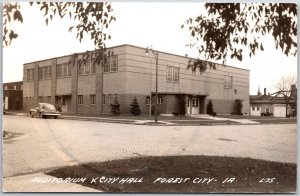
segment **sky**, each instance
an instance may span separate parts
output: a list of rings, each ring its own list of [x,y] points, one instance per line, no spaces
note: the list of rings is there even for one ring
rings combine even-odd
[[[114,9],[116,20],[109,27],[109,31],[111,35],[112,39],[106,42],[107,47],[125,44],[129,44],[143,47],[152,46],[154,50],[166,52],[184,56],[186,53],[191,57],[198,58],[198,53],[185,45],[189,43],[189,32],[180,28],[186,19],[190,18],[194,18],[204,12],[203,3],[167,2],[112,2],[112,8]],[[67,19],[63,20],[56,18],[46,27],[42,13],[37,8],[31,7],[26,1],[21,3],[21,11],[24,19],[23,23],[12,24],[19,36],[10,46],[3,48],[3,82],[21,81],[23,76],[23,64],[48,58],[86,51],[96,49],[90,39],[85,39],[80,43],[76,38],[76,34],[68,32],[71,21]],[[288,75],[297,75],[297,57],[286,57],[280,50],[276,50],[271,36],[263,36],[264,50],[266,51],[257,53],[254,57],[250,58],[245,54],[243,61],[227,59],[227,65],[233,66],[250,70],[250,94],[256,94],[259,86],[262,92],[265,87],[269,93],[275,92],[274,86],[281,76]]]

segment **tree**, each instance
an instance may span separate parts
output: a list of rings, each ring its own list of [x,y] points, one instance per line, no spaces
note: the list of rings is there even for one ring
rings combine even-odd
[[[141,114],[141,110],[139,105],[138,102],[137,98],[135,96],[131,104],[130,109],[131,114],[135,115],[136,116]]]
[[[118,98],[116,97],[115,96],[113,104],[111,104],[111,113],[116,116],[119,115],[120,115],[120,105],[118,101]]]
[[[287,109],[288,111],[288,105],[290,105],[293,107],[291,108],[295,110],[296,113],[297,108],[296,104],[297,96],[297,92],[296,85],[297,81],[295,77],[291,75],[285,75],[280,78],[274,86],[277,91],[271,95],[273,95],[276,97],[283,97],[285,101],[286,107],[286,114],[288,114]]]
[[[213,115],[214,111],[213,110],[213,105],[211,100],[210,99],[207,105],[207,114],[212,115]]]
[[[117,19],[114,16],[112,7],[110,2],[106,2],[30,2],[30,5],[38,8],[44,15],[46,26],[56,15],[62,19],[68,16],[77,23],[73,26],[69,26],[69,32],[76,28],[77,34],[76,38],[81,42],[83,38],[85,33],[90,35],[95,45],[95,48],[100,49],[104,49],[106,40],[112,37],[104,31],[109,27],[109,25],[112,21]],[[3,42],[4,46],[9,46],[12,40],[17,38],[18,36],[17,32],[11,28],[11,24],[15,22],[23,22],[23,18],[22,14],[20,10],[20,3],[16,2],[5,2],[3,8]]]
[[[216,64],[207,61],[221,61],[225,67],[227,57],[235,58],[242,62],[244,52],[249,52],[250,57],[256,54],[258,50],[264,51],[264,47],[259,38],[267,34],[271,34],[275,41],[276,49],[280,48],[284,54],[288,56],[297,54],[297,4],[289,3],[206,3],[205,8],[207,11],[207,16],[202,14],[194,19],[190,18],[182,25],[182,28],[187,27],[190,33],[191,40],[190,47],[196,47],[199,53],[200,58],[204,58],[206,60],[195,60],[190,62],[188,67],[195,71],[197,68],[202,74],[208,67],[216,70]]]

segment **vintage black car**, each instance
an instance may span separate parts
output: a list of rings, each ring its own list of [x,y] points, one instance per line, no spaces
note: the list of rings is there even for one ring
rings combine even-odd
[[[30,114],[33,119],[35,116],[39,116],[43,118],[45,118],[51,116],[55,118],[55,119],[59,117],[57,116],[61,116],[60,115],[59,111],[57,111],[54,105],[47,103],[38,103],[38,107],[37,107],[34,109],[30,109]]]

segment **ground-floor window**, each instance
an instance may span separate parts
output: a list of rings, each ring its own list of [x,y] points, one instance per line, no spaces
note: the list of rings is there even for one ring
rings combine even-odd
[[[102,94],[102,105],[105,105],[105,94]]]
[[[268,113],[270,113],[270,108],[265,108],[265,112]]]
[[[146,96],[146,105],[150,105],[150,96]]]
[[[91,105],[95,105],[96,103],[96,99],[95,95],[90,95],[90,103]]]
[[[159,96],[158,99],[158,104],[163,104],[163,96]]]
[[[83,103],[83,95],[77,95],[77,103],[78,105],[82,105]]]

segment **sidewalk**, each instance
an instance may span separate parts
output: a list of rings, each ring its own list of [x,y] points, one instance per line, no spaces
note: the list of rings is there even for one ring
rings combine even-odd
[[[236,125],[243,124],[247,125],[256,124],[271,124],[276,123],[274,124],[289,123],[296,123],[296,119],[282,118],[266,119],[262,118],[258,118],[252,119],[254,118],[249,117],[249,119],[245,118],[231,118],[225,117],[211,116],[204,114],[195,115],[178,117],[179,116],[173,116],[169,117],[163,116],[158,116],[158,121],[156,124],[153,119],[149,119],[149,116],[139,116],[123,115],[119,116],[101,115],[75,114],[67,113],[65,114],[61,114],[60,119],[72,120],[93,121],[100,122],[119,123],[124,124],[145,125],[149,125],[172,126],[177,125],[175,126],[182,125],[187,126],[216,125]],[[19,112],[10,112],[12,111],[6,113],[6,115],[26,116],[30,117],[29,113]]]

